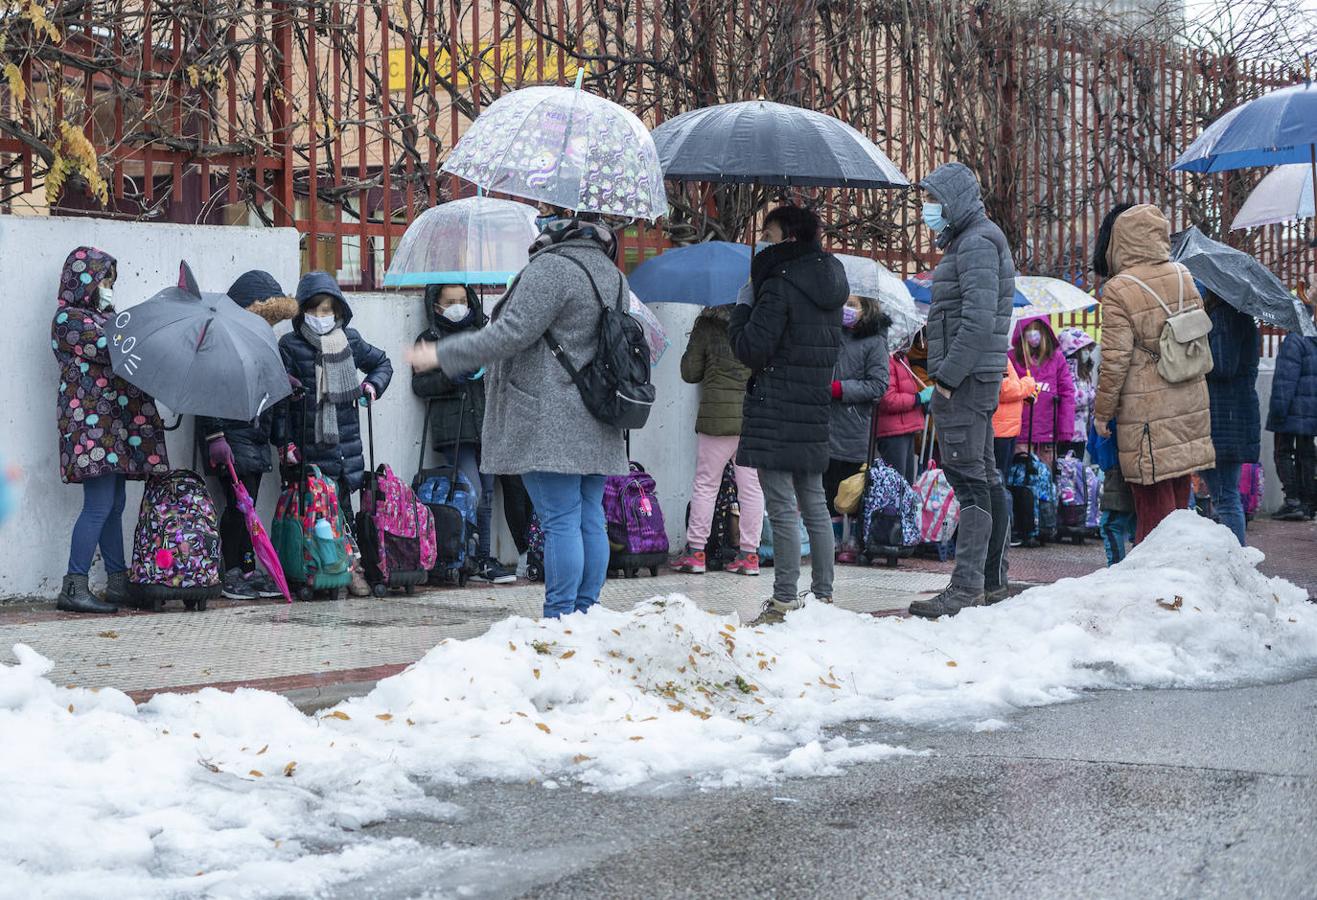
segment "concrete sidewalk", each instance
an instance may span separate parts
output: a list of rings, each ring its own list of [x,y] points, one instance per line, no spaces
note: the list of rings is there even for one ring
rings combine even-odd
[[[0,662],[13,662],[12,645],[25,643],[56,663],[50,678],[59,684],[119,688],[141,702],[157,692],[245,686],[280,691],[305,708],[317,708],[368,689],[375,681],[401,671],[442,640],[475,637],[506,616],[539,616],[543,600],[543,584],[525,584],[427,590],[413,595],[288,604],[277,602],[243,603],[217,602],[205,613],[185,613],[176,605],[161,614],[125,612],[115,616],[86,617],[55,612],[50,605],[12,605],[0,608]],[[626,609],[657,595],[683,593],[711,611],[753,617],[771,590],[771,569],[756,579],[715,572],[702,576],[663,574],[659,577],[609,580],[601,598],[608,608]],[[838,567],[836,589],[839,606],[869,613],[902,612],[912,599],[943,589],[948,580],[945,574],[905,569]]]

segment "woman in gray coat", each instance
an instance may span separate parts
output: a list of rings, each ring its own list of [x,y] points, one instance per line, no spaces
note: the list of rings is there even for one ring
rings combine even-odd
[[[584,215],[551,222],[531,249],[531,259],[494,310],[489,325],[482,329],[449,336],[440,344],[421,343],[411,356],[415,372],[440,367],[449,377],[486,367],[486,405],[482,436],[482,471],[501,475],[521,475],[545,531],[545,617],[557,617],[594,606],[605,580],[610,552],[602,505],[605,476],[628,472],[623,432],[596,419],[585,407],[577,387],[551,352],[544,335],[550,331],[577,369],[594,356],[603,303],[614,303],[619,290],[628,291],[624,277],[615,265],[616,239],[606,227]]]
[[[850,295],[843,310],[843,328],[839,355],[834,370],[829,420],[829,442],[830,464],[823,477],[824,490],[838,545],[841,545],[842,520],[835,507],[837,489],[843,480],[858,473],[868,454],[873,410],[887,390],[889,377],[889,358],[887,332],[891,322],[875,301],[869,298]]]

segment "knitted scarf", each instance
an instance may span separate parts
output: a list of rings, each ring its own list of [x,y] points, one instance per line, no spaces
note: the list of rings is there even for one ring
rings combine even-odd
[[[338,405],[355,402],[362,394],[356,375],[356,366],[345,330],[341,325],[325,336],[319,335],[303,321],[299,333],[316,350],[315,371],[315,393],[316,411],[315,444],[332,447],[339,445],[338,418]]]

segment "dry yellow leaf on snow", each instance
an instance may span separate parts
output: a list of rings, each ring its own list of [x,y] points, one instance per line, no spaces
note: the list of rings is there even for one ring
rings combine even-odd
[[[263,755],[268,749],[268,744],[262,747],[255,755]],[[193,735],[196,736],[198,735]]]
[[[518,711],[516,714],[517,716],[525,718],[528,718],[528,715],[526,713]]]
[[[541,673],[539,669],[534,669],[533,674],[534,678],[538,680],[541,677]]]
[[[550,727],[546,724],[542,722],[537,722],[536,725],[537,728],[547,734],[551,733]]]
[[[1176,596],[1172,602],[1168,603],[1161,599],[1155,601],[1159,607],[1169,611],[1179,611],[1183,605],[1183,597]]]
[[[564,660],[572,658],[576,652],[575,650],[568,650],[559,657]]]
[[[517,649],[516,645],[512,642],[509,642],[508,645],[510,650],[515,652]]]
[[[254,769],[249,771],[249,775],[253,777],[259,778],[264,777],[263,772]]]
[[[376,719],[383,721],[391,721],[393,718],[392,714],[386,713],[376,715]]]
[[[946,667],[957,667],[958,665],[956,661],[952,660],[948,660],[946,663]]]
[[[644,739],[643,736],[632,736],[628,739],[631,741],[640,741]]]
[[[68,712],[72,714],[74,711],[74,705],[70,703],[67,708]]]
[[[297,767],[297,763],[295,761],[291,761],[284,767],[283,771],[284,777],[292,777]]]
[[[573,762],[577,764],[581,764],[585,762],[589,761],[593,759],[593,757],[583,754],[578,754],[573,757]]]
[[[408,726],[414,726],[415,722],[409,718],[405,720]]]
[[[347,721],[350,720],[350,716],[341,710],[336,710],[327,714],[323,718],[330,718]]]

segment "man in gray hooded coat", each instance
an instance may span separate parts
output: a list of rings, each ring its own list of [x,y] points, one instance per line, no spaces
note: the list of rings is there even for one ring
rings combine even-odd
[[[1005,556],[1010,524],[1009,501],[995,464],[992,420],[1006,363],[1016,272],[1008,243],[1001,229],[987,218],[978,182],[971,170],[958,162],[941,166],[919,184],[928,196],[923,213],[924,222],[938,234],[937,244],[945,253],[934,271],[928,323],[928,371],[937,388],[930,404],[941,450],[941,464],[961,506],[955,566],[949,587],[936,597],[911,603],[910,614],[928,618],[957,614],[962,608],[1001,600],[1008,594]]]

